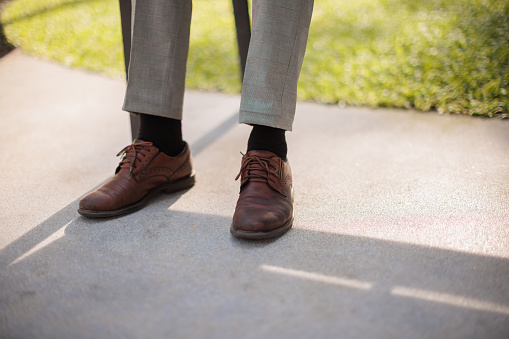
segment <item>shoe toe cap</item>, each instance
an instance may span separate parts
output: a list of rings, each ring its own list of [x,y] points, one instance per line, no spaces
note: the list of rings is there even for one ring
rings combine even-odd
[[[273,230],[280,227],[282,225],[288,220],[283,213],[279,213],[276,211],[262,211],[254,209],[245,209],[241,211],[237,211],[234,216],[232,225],[234,229],[241,231],[252,232],[265,232]]]
[[[98,190],[87,195],[80,200],[79,205],[79,210],[94,211],[105,211],[114,209],[113,205],[113,200],[111,196],[105,192]]]

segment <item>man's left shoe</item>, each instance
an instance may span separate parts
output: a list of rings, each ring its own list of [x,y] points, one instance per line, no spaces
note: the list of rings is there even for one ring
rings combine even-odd
[[[240,193],[230,230],[235,237],[243,239],[263,239],[275,237],[281,235],[290,229],[293,223],[293,189],[291,169],[287,161],[284,161],[272,152],[266,151],[252,150],[243,156],[241,168],[236,180],[241,176],[241,184]]]

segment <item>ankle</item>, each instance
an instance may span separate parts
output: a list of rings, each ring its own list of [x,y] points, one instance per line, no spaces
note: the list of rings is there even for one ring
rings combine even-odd
[[[180,120],[164,117],[146,114],[140,114],[140,128],[138,134],[138,139],[151,142],[162,152],[169,156],[176,156],[181,153],[185,146],[182,136],[182,128]]]
[[[256,150],[262,150],[269,151],[276,154],[279,157],[284,160],[286,160],[287,154],[287,145],[285,135],[286,130],[271,127],[267,126],[257,125],[253,125],[248,141],[247,151]]]

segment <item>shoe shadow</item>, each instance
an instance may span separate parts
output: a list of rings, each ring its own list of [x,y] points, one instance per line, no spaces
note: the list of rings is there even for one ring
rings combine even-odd
[[[44,241],[51,238],[54,234],[60,233],[77,220],[83,219],[83,224],[90,224],[105,225],[112,222],[117,218],[120,223],[125,216],[110,218],[93,219],[80,216],[77,212],[80,199],[74,201],[46,220],[21,236],[11,243],[0,250],[0,269],[7,267],[18,258],[25,256],[44,245]],[[171,206],[190,189],[187,189],[182,191],[170,194],[163,193],[153,198],[148,205],[157,204],[163,208],[163,204],[167,208]],[[95,190],[110,179],[108,179],[87,192],[83,196]]]

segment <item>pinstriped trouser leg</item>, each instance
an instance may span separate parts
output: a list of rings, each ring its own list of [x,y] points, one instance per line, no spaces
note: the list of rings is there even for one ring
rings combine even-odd
[[[250,43],[244,79],[239,119],[240,123],[263,125],[284,129],[291,130],[294,118],[297,94],[297,84],[305,52],[308,34],[313,8],[314,0],[253,0],[253,31]]]
[[[128,82],[123,109],[130,112],[144,113],[178,119],[182,119],[182,112],[185,84],[186,67],[189,47],[189,41],[192,6],[192,0],[136,0],[132,39],[131,58],[128,73]]]

